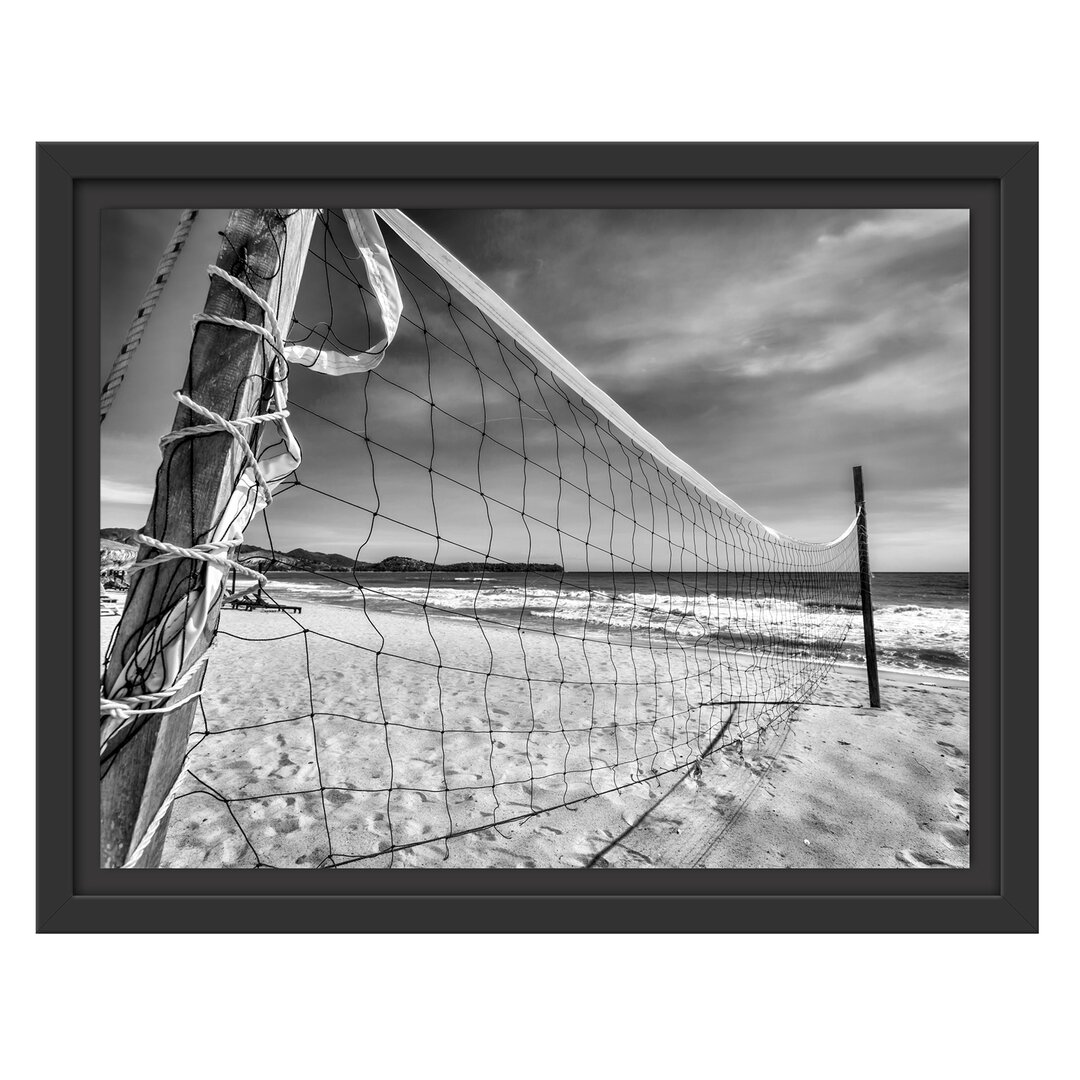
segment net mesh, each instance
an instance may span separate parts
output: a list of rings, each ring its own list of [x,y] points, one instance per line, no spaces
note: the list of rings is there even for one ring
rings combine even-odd
[[[404,304],[398,335],[381,365],[336,380],[292,366],[288,408],[305,459],[250,529],[240,559],[269,574],[268,587],[224,612],[206,676],[161,863],[176,866],[294,866],[435,865],[448,856],[452,837],[493,829],[686,772],[704,757],[768,737],[809,699],[839,653],[859,605],[858,554],[853,530],[829,545],[785,538],[702,491],[616,426],[444,280],[428,262],[386,230]],[[317,223],[289,340],[354,355],[377,349],[384,334],[374,299],[339,212],[329,211]],[[300,522],[324,551],[298,541]]]

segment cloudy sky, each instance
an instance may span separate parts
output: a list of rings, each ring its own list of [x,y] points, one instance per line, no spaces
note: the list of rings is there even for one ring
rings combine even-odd
[[[851,520],[851,465],[862,464],[866,475],[873,564],[877,570],[966,570],[968,565],[968,235],[966,210],[405,210],[498,292],[569,359],[672,450],[756,516],[784,533],[811,540],[829,540]],[[225,212],[203,211],[102,431],[102,525],[138,526],[144,523],[158,458],[156,440],[170,425],[175,405],[169,394],[183,382],[192,314],[201,308]],[[107,372],[180,212],[106,211],[102,226],[102,378]],[[348,529],[329,516],[321,529],[310,506],[284,498],[272,509],[277,546],[349,551]],[[335,420],[351,418],[346,382],[302,372],[292,388],[300,401],[334,407]],[[322,436],[311,430],[309,460],[316,461]],[[406,370],[409,346],[403,338],[398,361]]]

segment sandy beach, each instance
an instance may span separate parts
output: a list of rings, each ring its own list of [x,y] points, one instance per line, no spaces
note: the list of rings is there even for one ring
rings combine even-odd
[[[599,643],[569,646],[533,633],[524,651],[512,630],[479,630],[470,620],[372,613],[319,603],[305,605],[301,621],[281,613],[224,611],[172,817],[162,865],[181,867],[256,866],[361,868],[392,865],[396,867],[964,867],[968,865],[968,686],[961,680],[882,672],[883,709],[866,708],[865,672],[836,667],[787,722],[759,725],[759,709],[703,710],[697,657],[683,650],[658,650],[649,671],[635,649],[634,690],[626,689],[626,661]],[[802,675],[783,665],[737,658],[722,675],[732,698],[793,694]],[[702,758],[711,736],[726,719],[729,745]],[[102,651],[118,619],[102,613]]]
[[[814,696],[814,703],[799,708],[788,728],[770,745],[740,758],[724,751],[703,764],[701,776],[685,780],[604,859],[610,865],[630,865],[627,855],[658,865],[759,868],[810,868],[968,867],[968,685],[963,681],[883,671],[881,710],[866,708],[865,671],[838,666]]]

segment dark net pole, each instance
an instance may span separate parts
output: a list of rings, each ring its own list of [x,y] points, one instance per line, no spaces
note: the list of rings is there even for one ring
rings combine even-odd
[[[870,570],[868,552],[868,533],[862,467],[856,465],[853,469],[857,525],[861,602],[863,618],[865,654],[866,658],[870,704],[875,709],[881,707],[873,617]]]

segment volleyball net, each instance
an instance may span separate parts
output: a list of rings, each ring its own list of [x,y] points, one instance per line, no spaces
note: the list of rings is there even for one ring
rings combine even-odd
[[[211,532],[170,540],[147,529],[131,596],[171,583],[170,603],[115,639],[103,673],[102,773],[116,767],[150,718],[195,713],[175,783],[152,814],[144,807],[128,864],[155,842],[164,866],[292,866],[440,865],[457,843],[640,785],[662,786],[711,755],[769,737],[813,694],[840,652],[861,603],[855,521],[832,543],[804,543],[768,528],[683,462],[579,372],[490,289],[399,211],[328,211],[313,213],[305,270],[287,329],[255,273],[217,273],[218,284],[241,295],[245,313],[232,324],[203,319],[255,348],[247,419],[200,407],[189,382],[175,430],[164,442],[158,501],[176,481],[170,455],[207,439],[234,445],[225,474],[227,491]]]

